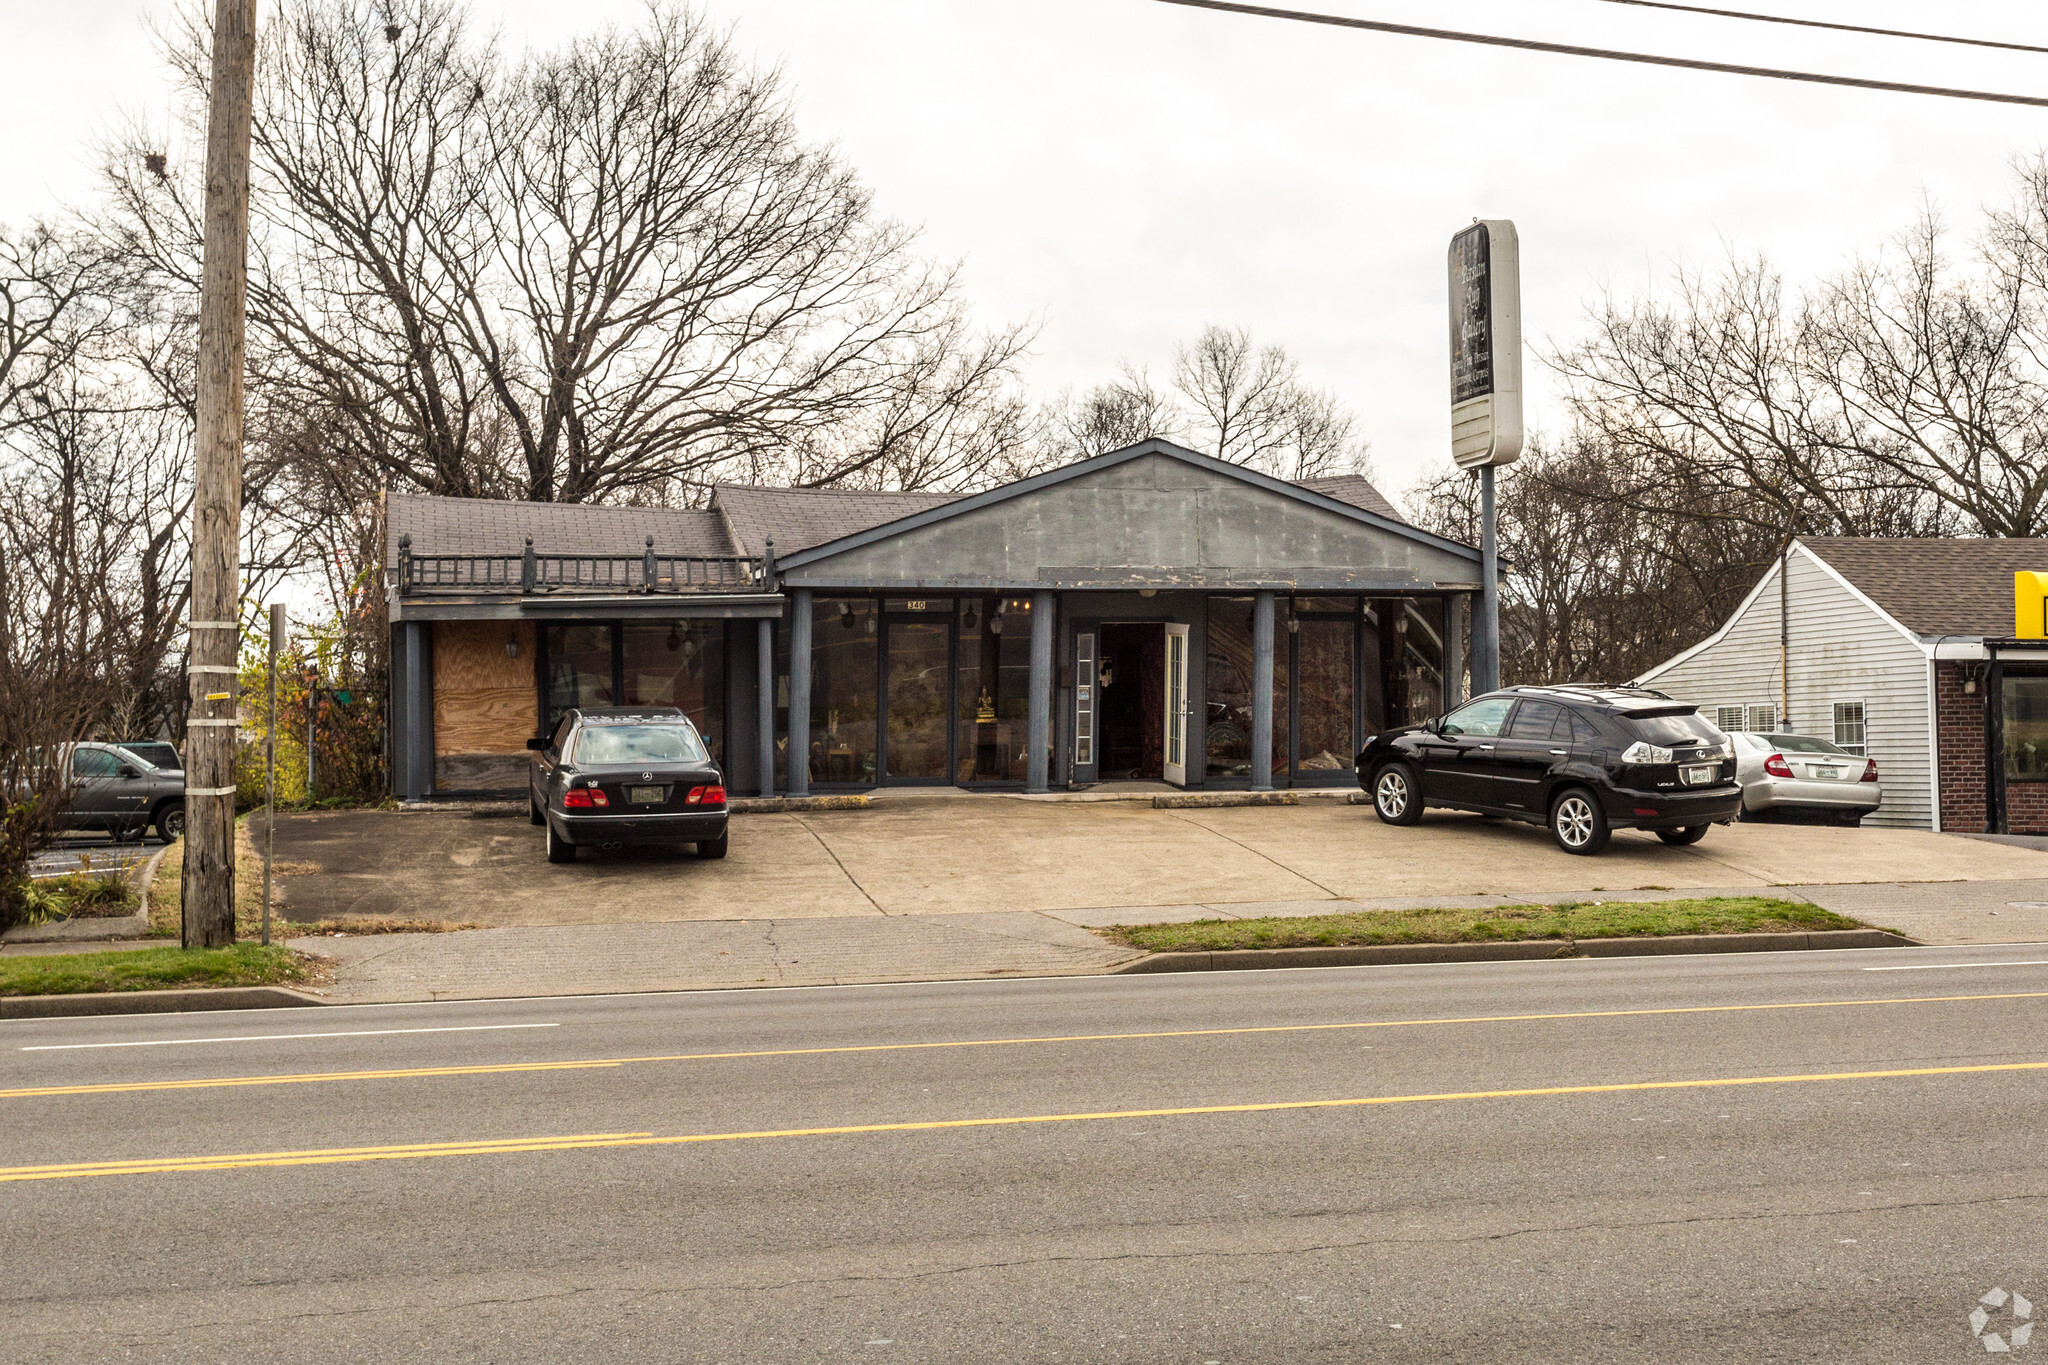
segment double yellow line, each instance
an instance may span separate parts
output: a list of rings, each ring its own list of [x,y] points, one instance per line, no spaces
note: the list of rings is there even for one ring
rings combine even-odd
[[[1404,1104],[1893,1079],[2044,1071],[2048,1062],[2000,1064],[1585,1085],[1014,1116],[936,1120],[662,1136],[643,1133],[539,1137],[64,1164],[0,1168],[0,1183],[345,1163],[593,1149],[668,1146],[705,1143],[1234,1114],[1371,1107]]]
[[[2048,992],[2010,993],[1541,1013],[1276,1026],[1256,1026],[1079,1035],[1065,1035],[634,1056],[543,1062],[511,1063],[42,1086],[0,1089],[0,1100],[221,1088],[486,1075],[615,1068],[632,1065],[1140,1041],[1252,1035],[1298,1034],[1665,1016],[1726,1014],[2045,999]]]

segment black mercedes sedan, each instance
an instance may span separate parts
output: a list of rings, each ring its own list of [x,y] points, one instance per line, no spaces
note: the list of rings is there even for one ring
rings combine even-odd
[[[700,857],[723,858],[728,850],[728,806],[723,777],[695,726],[675,707],[571,709],[564,714],[552,735],[527,741],[535,754],[530,777],[530,814],[533,825],[545,826],[547,859],[560,864],[576,860],[578,847],[618,848],[629,844],[694,844]]]
[[[1559,847],[1572,854],[1598,854],[1615,828],[1648,828],[1669,845],[1689,845],[1702,839],[1712,824],[1732,821],[1742,801],[1731,740],[1690,706],[1647,688],[1556,686],[1508,688],[1483,695],[1441,718],[1368,737],[1356,761],[1356,774],[1382,822],[1414,825],[1428,806],[1467,810],[1546,825]]]

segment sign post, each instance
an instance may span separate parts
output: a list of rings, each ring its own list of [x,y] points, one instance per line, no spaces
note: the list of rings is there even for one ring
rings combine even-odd
[[[1498,563],[1494,467],[1512,462],[1521,452],[1523,433],[1518,237],[1511,221],[1479,220],[1453,237],[1449,251],[1452,453],[1459,467],[1479,472],[1482,532],[1482,585],[1474,616],[1470,663],[1474,696],[1500,686]]]

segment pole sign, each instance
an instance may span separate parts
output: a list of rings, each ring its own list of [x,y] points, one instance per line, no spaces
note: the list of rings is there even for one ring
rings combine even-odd
[[[1523,443],[1522,377],[1518,239],[1513,223],[1506,220],[1483,220],[1455,235],[1449,249],[1450,320],[1452,399],[1452,454],[1460,468],[1505,465],[1518,457]]]

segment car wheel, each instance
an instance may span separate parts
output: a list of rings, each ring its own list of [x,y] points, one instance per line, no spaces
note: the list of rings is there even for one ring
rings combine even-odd
[[[546,824],[545,839],[547,860],[551,863],[570,863],[575,861],[577,856],[577,846],[558,839],[551,824]]]
[[[1704,838],[1711,826],[1705,824],[1675,829],[1660,829],[1656,831],[1657,836],[1664,844],[1672,846],[1685,846],[1697,843]]]
[[[698,856],[709,859],[722,859],[726,857],[729,845],[729,831],[714,839],[697,841],[696,848]]]
[[[545,825],[546,821],[540,807],[529,795],[529,814],[530,824],[537,827]]]
[[[1383,822],[1392,825],[1407,826],[1416,824],[1422,816],[1423,806],[1413,770],[1403,763],[1391,763],[1381,769],[1374,780],[1373,801],[1375,812]]]
[[[1552,806],[1549,823],[1554,840],[1566,852],[1579,855],[1597,855],[1606,845],[1612,831],[1596,797],[1584,788],[1570,788],[1558,796]]]
[[[183,802],[173,802],[165,805],[156,814],[154,823],[157,834],[163,842],[169,843],[183,837],[186,825],[186,814]]]

